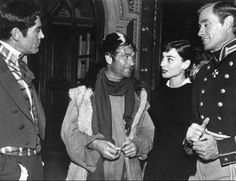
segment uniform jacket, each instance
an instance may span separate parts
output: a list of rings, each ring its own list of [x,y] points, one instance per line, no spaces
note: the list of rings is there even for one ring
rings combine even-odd
[[[2,55],[0,55],[0,115],[0,148],[7,146],[23,147],[28,148],[35,148],[37,135],[30,112],[19,85],[12,73],[10,71],[5,61],[4,60]],[[44,139],[45,129],[45,115],[40,101],[34,88],[33,92],[35,99],[36,108],[38,113],[39,121],[40,135],[41,139]]]
[[[225,45],[221,50],[220,54],[219,59],[214,58],[201,69],[195,82],[194,83],[194,88],[193,97],[195,116],[197,122],[201,124],[204,119],[208,117],[210,120],[207,126],[207,130],[213,132],[213,136],[214,134],[218,140],[217,143],[220,156],[221,166],[236,162],[236,144],[234,138],[236,135],[236,39],[235,39]]]
[[[86,180],[88,171],[93,173],[96,169],[96,164],[100,157],[100,154],[95,150],[88,149],[86,146],[87,145],[97,138],[103,138],[103,135],[93,135],[91,127],[92,114],[93,114],[95,106],[93,106],[93,91],[89,88],[84,87],[86,86],[81,86],[70,90],[70,95],[71,101],[68,107],[63,123],[61,131],[61,136],[66,146],[67,151],[70,157],[74,163],[70,164],[67,177],[67,180]],[[149,151],[151,150],[154,133],[154,123],[147,121],[151,119],[145,119],[145,116],[148,116],[147,109],[147,95],[145,90],[143,88],[143,93],[141,90],[140,99],[136,99],[135,114],[130,136],[135,142],[138,147],[139,153],[137,158],[125,160],[127,166],[128,164],[130,172],[129,179],[133,179],[138,180],[142,179],[142,174],[140,164],[138,159],[142,160],[146,158]]]

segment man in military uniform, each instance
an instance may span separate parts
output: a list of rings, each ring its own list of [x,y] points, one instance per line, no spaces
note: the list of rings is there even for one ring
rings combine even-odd
[[[200,28],[198,34],[200,36],[204,46],[204,49],[211,52],[213,56],[209,63],[200,70],[196,79],[193,95],[193,100],[195,116],[195,123],[192,124],[187,131],[185,143],[192,146],[192,148],[199,157],[197,164],[197,171],[195,175],[190,177],[189,180],[236,180],[236,143],[235,139],[236,131],[236,110],[235,106],[236,94],[236,41],[235,37],[236,27],[236,7],[228,3],[216,2],[204,5],[199,11],[199,22]]]

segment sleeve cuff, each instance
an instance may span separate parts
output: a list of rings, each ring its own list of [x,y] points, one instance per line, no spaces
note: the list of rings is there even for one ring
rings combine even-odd
[[[221,165],[221,166],[225,166],[236,162],[236,145],[235,138],[233,137],[231,138],[224,139],[222,140],[218,140],[217,143],[219,153],[219,157]]]
[[[133,140],[133,141],[137,148],[137,155],[139,156],[141,154],[140,151],[142,148],[141,149],[142,144],[142,140],[138,138],[135,137]]]
[[[150,148],[146,145],[145,139],[144,141],[143,139],[139,137],[135,137],[133,140],[134,144],[137,146],[137,153],[136,155],[138,159],[143,160],[147,158],[147,156],[148,150],[152,149]]]
[[[194,152],[192,148],[193,147],[193,143],[187,140],[186,137],[185,137],[182,144],[183,144],[183,145],[185,152],[189,155],[193,155]]]
[[[96,139],[100,139],[100,140],[104,139],[104,136],[102,134],[98,133],[98,134],[90,136],[87,136],[86,143],[86,147],[88,145]]]

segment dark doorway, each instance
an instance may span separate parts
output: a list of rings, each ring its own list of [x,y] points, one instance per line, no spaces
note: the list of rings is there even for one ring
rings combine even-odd
[[[103,4],[101,0],[73,0],[69,1],[63,0],[59,0],[55,1],[47,1],[47,5],[44,10],[43,22],[45,38],[42,43],[40,53],[29,57],[33,61],[29,61],[30,66],[36,75],[35,84],[41,99],[46,115],[47,120],[46,129],[46,138],[44,142],[44,150],[48,152],[53,151],[61,151],[65,152],[65,147],[61,140],[60,134],[60,130],[63,120],[69,101],[68,91],[79,84],[87,76],[89,71],[100,61],[99,56],[98,45],[103,37],[104,23],[104,15]]]

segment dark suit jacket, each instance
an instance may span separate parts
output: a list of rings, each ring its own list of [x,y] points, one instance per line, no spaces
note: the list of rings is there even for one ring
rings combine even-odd
[[[18,83],[13,75],[10,71],[2,56],[0,54],[0,148],[7,146],[13,146],[31,148],[35,148],[37,136],[36,130],[34,126],[32,118],[26,101],[23,96],[22,92]],[[39,121],[40,135],[41,139],[44,139],[45,131],[45,116],[40,100],[34,88],[33,92],[35,99],[36,108],[38,113]]]

